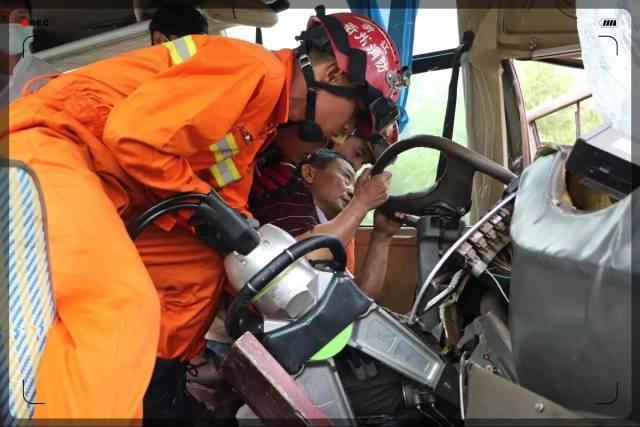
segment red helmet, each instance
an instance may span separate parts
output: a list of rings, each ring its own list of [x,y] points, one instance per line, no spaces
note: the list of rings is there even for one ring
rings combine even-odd
[[[409,76],[408,67],[401,66],[399,53],[391,37],[379,24],[367,17],[353,13],[340,13],[325,15],[323,6],[316,7],[317,15],[309,18],[306,32],[299,38],[304,42],[310,40],[313,47],[323,49],[322,40],[318,45],[317,40],[327,39],[338,66],[348,77],[349,82],[366,89],[366,99],[368,110],[370,132],[383,130],[399,119],[400,112],[395,104],[399,97],[401,87],[409,85]],[[321,29],[326,39],[318,36],[317,26]]]
[[[317,22],[323,28],[330,42],[337,64],[342,71],[348,74],[350,82],[357,84],[368,84],[368,95],[374,95],[371,101],[381,96],[387,97],[396,102],[400,94],[400,88],[408,84],[403,68],[400,63],[400,58],[397,48],[389,35],[379,24],[367,17],[353,13],[339,13],[328,15],[319,14],[309,18],[307,29]]]

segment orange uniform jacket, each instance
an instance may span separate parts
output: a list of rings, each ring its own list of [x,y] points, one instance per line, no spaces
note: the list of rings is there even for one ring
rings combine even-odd
[[[58,77],[18,105],[12,105],[10,131],[35,126],[63,127],[81,137],[78,142],[86,144],[94,160],[96,171],[107,183],[106,189],[118,210],[128,218],[161,199],[180,192],[209,192],[211,188],[222,189],[221,195],[232,207],[244,210],[253,175],[253,159],[280,123],[286,122],[288,110],[288,83],[291,71],[292,54],[290,50],[271,52],[251,43],[223,37],[194,35],[94,63],[69,74]],[[52,110],[63,110],[79,122],[56,123],[56,114],[51,115]],[[167,231],[176,223],[170,216],[156,222]],[[82,137],[88,129],[95,138]]]
[[[164,217],[139,237],[134,248],[117,214],[128,221],[161,199],[182,192],[208,193],[214,187],[229,205],[244,211],[253,176],[253,158],[286,119],[293,57],[290,50],[270,52],[255,44],[216,36],[190,36],[95,63],[56,78],[10,106],[9,129],[1,128],[0,137],[10,136],[9,155],[30,165],[41,179],[49,220],[52,281],[58,313],[45,347],[37,381],[37,401],[46,400],[47,404],[36,407],[36,417],[139,417],[142,396],[150,377],[158,334],[158,304],[151,280],[160,299],[160,335],[157,354],[161,357],[179,357],[186,361],[201,349],[225,278],[220,256],[199,241],[186,228],[174,226],[180,217]],[[123,325],[116,330],[111,326],[115,319]]]

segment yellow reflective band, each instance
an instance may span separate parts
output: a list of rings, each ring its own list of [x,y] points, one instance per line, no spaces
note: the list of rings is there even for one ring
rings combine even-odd
[[[190,35],[183,37],[184,42],[187,48],[189,54],[189,58],[195,55],[197,51],[197,48],[195,43],[191,35]]]
[[[174,65],[177,65],[193,56],[197,52],[197,48],[193,39],[190,35],[175,40],[163,43],[163,44],[169,51]]]
[[[172,41],[168,42],[163,43],[163,47],[164,46],[168,49],[173,63],[177,65],[178,64],[182,62],[182,59],[177,51],[177,50],[175,46]]]
[[[231,158],[229,158],[224,161],[230,169],[234,181],[238,181],[241,177],[238,171],[234,162]]]
[[[234,137],[232,133],[227,133],[224,138],[210,145],[210,149],[213,153],[215,157],[217,162],[219,162],[227,158],[231,157],[239,152],[239,150]]]
[[[223,179],[219,170],[218,165],[213,165],[210,169],[219,188],[220,187],[221,188],[225,186],[224,179]]]
[[[219,187],[223,187],[231,183],[240,179],[240,175],[235,164],[231,158],[228,158],[223,160],[223,161],[212,166],[210,169]]]

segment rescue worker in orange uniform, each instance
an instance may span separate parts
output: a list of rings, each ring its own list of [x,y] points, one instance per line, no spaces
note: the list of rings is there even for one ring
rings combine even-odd
[[[40,180],[47,210],[52,277],[58,316],[49,333],[37,378],[35,401],[48,402],[35,408],[35,418],[133,418],[141,416],[143,394],[145,419],[192,417],[199,411],[183,387],[187,361],[203,350],[205,333],[215,313],[224,277],[221,255],[207,244],[210,228],[189,226],[192,210],[160,218],[132,243],[124,224],[161,199],[183,192],[209,193],[215,189],[228,205],[244,213],[253,175],[254,157],[271,139],[280,123],[299,122],[299,135],[308,140],[338,138],[351,132],[359,110],[372,114],[372,124],[382,126],[397,118],[394,99],[406,79],[390,37],[370,19],[349,13],[327,15],[319,8],[318,15],[311,18],[298,49],[271,52],[251,43],[215,36],[190,36],[104,60],[59,77],[10,106],[9,127],[1,132],[3,145],[9,143],[10,158],[28,163]]]

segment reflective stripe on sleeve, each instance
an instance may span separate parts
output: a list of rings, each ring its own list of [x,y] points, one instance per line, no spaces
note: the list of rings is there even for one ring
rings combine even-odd
[[[241,178],[239,173],[234,162],[232,158],[227,158],[220,162],[213,165],[210,169],[219,187],[223,187],[227,185],[240,179]]]
[[[225,135],[225,137],[215,143],[211,144],[209,148],[213,153],[217,162],[219,162],[227,158],[231,157],[239,152],[239,149],[234,138],[233,134],[229,133]]]

